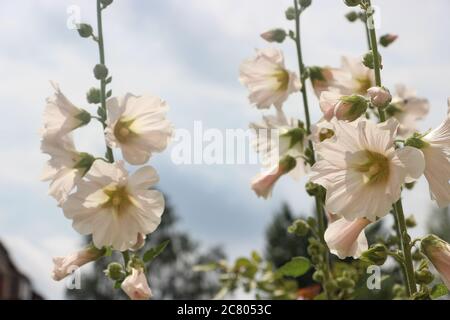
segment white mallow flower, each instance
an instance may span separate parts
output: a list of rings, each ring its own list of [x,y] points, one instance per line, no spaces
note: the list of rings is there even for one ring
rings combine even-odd
[[[417,97],[415,91],[408,89],[403,85],[396,85],[396,94],[394,95],[390,104],[385,110],[388,115],[394,117],[399,122],[400,126],[398,132],[398,136],[405,138],[413,134],[417,129],[417,121],[425,118],[428,113],[430,108],[428,100],[424,98]]]
[[[164,199],[161,193],[155,190],[149,190],[159,179],[155,170],[149,166],[142,167],[129,177],[122,161],[112,164],[97,159],[84,178],[78,185],[77,191],[70,195],[62,207],[66,217],[73,220],[73,228],[83,235],[92,234],[93,242],[96,247],[112,246],[115,250],[124,251],[135,246],[139,232],[143,235],[153,232],[159,225],[164,208]]]
[[[355,94],[351,95],[341,95],[340,93],[332,91],[325,91],[320,94],[319,104],[321,109],[323,113],[324,119],[330,121],[334,117],[339,120],[353,121],[365,114],[368,106],[367,99],[363,96]]]
[[[50,181],[50,184],[48,193],[57,200],[59,206],[66,201],[68,195],[74,188],[91,166],[94,161],[94,157],[87,153],[81,153],[75,150],[73,140],[70,134],[61,137],[53,136],[44,136],[41,142],[41,151],[51,156],[44,168],[41,177],[41,181]]]
[[[450,244],[449,244],[438,237],[434,235],[428,235],[421,240],[421,250],[427,257],[431,261],[433,265],[439,273],[442,280],[450,291]]]
[[[400,198],[402,184],[418,178],[422,175],[425,166],[424,155],[413,147],[405,147],[396,151],[394,142],[398,125],[395,120],[390,120],[384,123],[377,124],[364,119],[351,123],[340,121],[334,121],[335,138],[326,140],[317,145],[318,160],[312,168],[311,180],[327,189],[325,206],[328,211],[338,214],[349,220],[360,218],[366,218],[372,221],[387,214],[392,204]]]
[[[319,98],[322,92],[327,91],[334,91],[340,93],[352,93],[349,90],[341,85],[343,83],[345,84],[349,82],[351,75],[347,72],[337,68],[312,66],[314,67],[309,67],[309,72],[311,81],[315,94]]]
[[[291,93],[301,90],[301,83],[298,77],[295,73],[285,69],[284,58],[282,51],[273,48],[269,48],[256,51],[256,56],[243,62],[240,68],[240,75],[239,79],[242,84],[247,87],[250,92],[249,98],[250,102],[255,104],[260,109],[266,109],[273,105],[277,108],[281,108],[283,104]]]
[[[106,251],[98,249],[93,246],[88,247],[65,257],[57,257],[53,258],[54,268],[52,274],[52,278],[57,281],[59,281],[63,279],[80,267],[88,263],[96,260],[102,256]]]
[[[417,134],[407,140],[405,144],[420,148],[424,155],[426,164],[424,174],[429,184],[431,196],[437,203],[440,208],[447,207],[450,203],[450,186],[449,182],[450,178],[450,98],[448,102],[449,108],[447,116],[444,122],[437,128],[422,137]]]
[[[341,70],[347,73],[350,77],[346,78],[342,78],[339,84],[342,89],[341,93],[349,95],[352,94],[366,95],[368,89],[375,85],[375,75],[374,70],[370,69],[363,64],[361,58],[342,57],[341,62]]]
[[[326,119],[323,118],[311,126],[311,134],[308,138],[315,144],[317,144],[333,137],[334,137],[334,128],[333,123],[326,120]]]
[[[51,83],[55,90],[55,94],[51,97],[47,98],[47,103],[44,112],[43,120],[44,124],[42,131],[43,136],[55,135],[60,136],[64,135],[79,127],[83,126],[90,122],[91,116],[88,112],[72,104],[61,91],[58,85],[52,82]]]
[[[288,173],[293,178],[297,180],[306,174],[309,168],[305,160],[304,150],[307,139],[304,128],[300,124],[298,120],[286,117],[282,110],[276,109],[276,115],[263,116],[263,123],[251,123],[250,128],[254,131],[255,137],[252,141],[253,146],[260,158],[262,166],[265,169],[263,173],[257,175],[252,182],[252,187],[258,195],[267,198],[272,192],[267,193],[258,191],[263,184],[273,179],[274,184],[280,176]],[[285,165],[281,170],[279,167],[281,159],[291,158],[295,161],[290,161],[289,166]],[[288,166],[290,170],[286,170]],[[277,175],[278,178],[274,179]]]
[[[340,218],[334,221],[329,224],[327,230],[325,231],[324,238],[329,248],[331,253],[337,255],[340,259],[344,259],[348,257],[359,258],[363,252],[368,249],[368,243],[365,235],[364,230],[371,222],[364,218],[359,218],[352,221],[349,221],[344,218]]]
[[[121,285],[122,290],[126,293],[131,300],[149,300],[152,296],[152,292],[147,282],[147,279],[144,272],[142,268],[133,268],[131,274],[125,278]]]
[[[146,163],[149,159],[153,152],[162,152],[167,146],[173,132],[173,128],[170,122],[166,119],[166,115],[168,108],[167,103],[157,97],[149,95],[139,96],[135,96],[131,94],[127,94],[123,97],[109,99],[106,106],[108,114],[107,125],[105,132],[108,145],[113,148],[121,148],[124,159],[129,163],[133,165],[140,165]]]

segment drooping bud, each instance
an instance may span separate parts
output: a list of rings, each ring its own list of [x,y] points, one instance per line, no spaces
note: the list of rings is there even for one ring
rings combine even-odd
[[[296,12],[294,7],[289,7],[285,12],[286,19],[289,20],[295,20],[296,18]]]
[[[374,264],[380,266],[384,264],[387,258],[388,254],[387,248],[382,244],[375,244],[362,254],[360,258],[361,260],[371,264]]]
[[[389,90],[384,87],[372,87],[367,90],[367,93],[373,106],[377,108],[384,108],[388,106],[392,100],[392,97],[389,91]]]
[[[294,234],[300,237],[303,237],[307,235],[310,229],[308,223],[305,221],[301,219],[298,219],[293,222],[291,226],[288,227],[288,232],[292,234]]]
[[[273,42],[282,43],[286,38],[287,33],[286,32],[284,29],[276,28],[278,29],[273,29],[268,31],[261,34],[261,37],[265,40],[269,42]]]
[[[95,78],[99,80],[104,80],[108,75],[108,70],[106,66],[102,64],[97,64],[94,68],[94,70],[93,70]]]
[[[84,38],[87,38],[93,35],[93,29],[91,25],[84,23],[82,23],[77,26],[78,27],[77,29],[80,36]]]
[[[336,106],[334,113],[337,119],[339,120],[354,121],[365,113],[368,107],[368,104],[366,98],[360,95],[353,94],[355,95],[341,97],[339,102]]]
[[[353,22],[357,20],[359,16],[358,17],[358,13],[354,11],[349,11],[351,12],[348,12],[345,16],[349,22]]]
[[[99,104],[101,101],[101,93],[99,89],[97,88],[92,88],[87,92],[86,96],[88,103],[93,104]]]
[[[374,56],[372,52],[373,51],[370,51],[363,56],[363,64],[370,69],[374,69],[375,64],[374,61]],[[380,54],[378,54],[378,59],[381,70],[382,68],[382,58]]]
[[[113,263],[110,263],[105,271],[106,276],[113,280],[118,281],[122,280],[125,278],[126,274],[123,267],[120,263],[115,262],[111,262]]]
[[[357,6],[361,4],[361,0],[344,0],[344,2],[347,6],[352,7],[353,7]]]
[[[450,289],[450,244],[449,244],[438,237],[434,235],[429,235],[422,239],[421,244],[421,250],[427,257],[431,262],[439,273],[445,285]]]
[[[395,41],[398,37],[397,35],[391,34],[387,34],[382,36],[381,35],[379,42],[383,47],[387,47]]]

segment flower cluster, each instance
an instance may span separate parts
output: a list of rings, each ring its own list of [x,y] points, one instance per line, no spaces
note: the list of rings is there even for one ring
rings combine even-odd
[[[98,104],[97,116],[92,115],[85,109],[79,108],[65,96],[57,85],[53,84],[55,91],[54,95],[48,98],[44,113],[44,125],[42,131],[41,151],[50,156],[43,173],[42,179],[50,183],[49,194],[54,197],[68,219],[72,220],[73,228],[81,234],[92,237],[92,244],[80,251],[65,257],[54,258],[53,279],[58,280],[63,279],[78,267],[107,255],[116,250],[124,253],[125,260],[121,272],[108,272],[111,279],[115,280],[132,299],[147,299],[152,296],[145,277],[145,266],[141,258],[136,254],[129,255],[129,250],[138,250],[144,245],[146,235],[154,232],[160,223],[165,205],[163,195],[159,191],[152,189],[159,180],[158,174],[152,166],[146,165],[153,153],[161,152],[167,147],[174,128],[166,118],[168,108],[165,102],[156,96],[149,95],[137,96],[130,94],[120,97],[111,97],[111,92],[106,93],[106,87],[111,81],[103,61],[94,68],[94,74],[100,81],[100,89],[92,88],[88,93],[88,102]],[[98,120],[104,128],[103,135],[107,145],[106,159],[76,150],[72,132],[86,125],[93,119]],[[93,37],[92,29],[83,24],[79,31],[84,37],[87,29],[99,46],[103,46],[101,34]],[[124,160],[115,161],[112,148],[120,148]],[[142,165],[131,175],[126,166],[126,162],[132,165]],[[97,10],[102,11],[108,6],[99,1]]]

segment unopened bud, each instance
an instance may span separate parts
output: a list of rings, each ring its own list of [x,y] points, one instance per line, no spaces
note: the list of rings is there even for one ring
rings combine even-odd
[[[302,8],[306,8],[310,6],[312,2],[312,0],[299,0],[299,3]]]
[[[363,64],[370,69],[374,69],[375,64],[374,61],[374,56],[372,52],[373,51],[370,51],[363,56]],[[378,59],[380,67],[381,69],[382,67],[382,58],[380,54],[378,54]]]
[[[393,43],[398,37],[397,35],[391,34],[387,34],[382,36],[381,35],[379,42],[383,47],[386,47]]]
[[[302,220],[303,219],[299,219],[295,221],[294,221],[292,225],[288,227],[288,232],[292,234],[294,234],[300,237],[303,237],[307,235],[309,231],[309,226],[306,221]]]
[[[348,12],[345,16],[346,17],[348,21],[353,22],[357,20],[359,16],[358,17],[358,13],[354,11],[352,11]]]
[[[77,29],[80,36],[84,38],[88,38],[88,37],[92,36],[93,32],[93,29],[91,25],[84,23],[82,23],[78,25],[78,29]]]
[[[101,101],[101,93],[99,89],[95,88],[91,88],[87,93],[86,96],[88,103],[93,104],[99,104]]]
[[[367,250],[367,251],[363,252],[360,258],[361,260],[371,264],[374,264],[380,266],[384,264],[386,260],[388,255],[387,248],[382,244],[376,244]]]
[[[274,42],[281,43],[285,40],[286,36],[287,35],[285,30],[277,28],[278,29],[275,29],[262,33],[261,36],[263,39],[269,42]]]
[[[412,228],[416,226],[417,224],[414,216],[412,215],[408,217],[405,221],[406,225],[408,228]]]
[[[108,75],[108,70],[106,66],[102,64],[97,64],[94,68],[94,75],[96,79],[100,80],[104,80]]]
[[[296,12],[294,8],[293,7],[289,7],[285,12],[286,19],[289,20],[295,20],[296,18]]]
[[[119,263],[115,262],[111,262],[113,263],[110,263],[105,271],[106,276],[113,280],[117,281],[120,280],[124,279],[126,275],[124,271],[123,266]]]
[[[324,273],[322,270],[318,270],[314,272],[312,276],[313,280],[319,283],[322,283],[325,278]]]
[[[357,6],[361,4],[361,0],[344,0],[344,2],[347,6],[352,7],[353,7]]]
[[[335,111],[335,115],[338,120],[354,121],[366,112],[368,105],[366,98],[360,95],[354,95],[348,96],[342,96],[339,102],[336,107]]]
[[[367,90],[367,93],[373,106],[377,108],[384,108],[388,106],[392,99],[392,97],[388,89],[387,89],[383,87],[372,87]]]
[[[112,5],[113,0],[100,0],[100,1],[104,8],[105,7],[106,7],[110,5],[111,3]]]
[[[425,284],[425,285],[429,284],[434,280],[434,276],[429,270],[425,269],[415,272],[415,274],[416,280],[418,284]]]

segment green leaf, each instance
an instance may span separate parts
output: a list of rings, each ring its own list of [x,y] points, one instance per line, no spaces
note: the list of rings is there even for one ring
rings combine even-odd
[[[169,244],[170,240],[166,240],[157,246],[153,248],[150,249],[144,253],[143,260],[145,262],[149,262],[151,261],[163,252],[167,245]]]
[[[292,259],[277,270],[277,273],[284,276],[297,277],[304,275],[310,268],[311,267],[311,263],[310,262],[307,258],[303,257],[294,257]]]
[[[431,293],[430,295],[432,299],[436,299],[448,294],[449,292],[447,288],[444,284],[437,284],[432,288]]]

